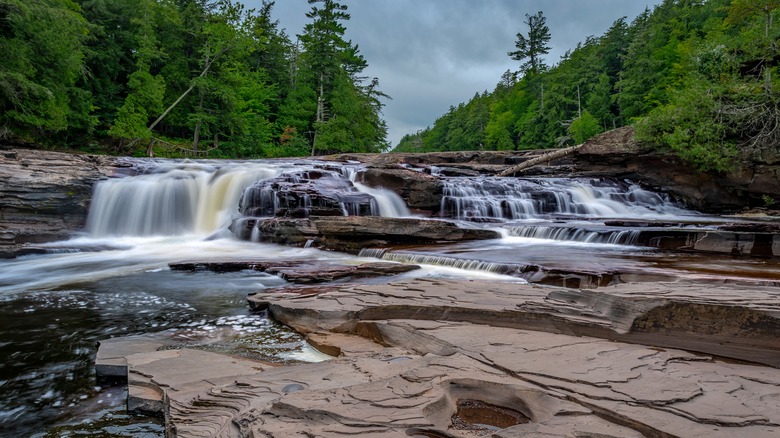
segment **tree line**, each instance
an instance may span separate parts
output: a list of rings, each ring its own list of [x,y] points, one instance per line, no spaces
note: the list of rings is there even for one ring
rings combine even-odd
[[[517,34],[516,51],[507,54],[521,63],[517,71],[506,71],[492,92],[476,93],[468,102],[453,106],[429,128],[404,136],[394,151],[501,150],[541,149],[582,143],[596,134],[625,125],[635,125],[638,139],[677,153],[703,170],[727,170],[737,157],[769,160],[780,159],[780,79],[778,73],[780,30],[774,20],[780,6],[780,0],[665,0],[651,10],[647,9],[629,23],[625,17],[618,20],[600,37],[588,37],[574,49],[565,53],[557,64],[547,67],[542,57],[549,52],[550,33],[543,14],[526,15],[523,32]]]
[[[378,80],[362,74],[368,65],[357,45],[346,39],[347,6],[335,0],[307,0],[312,8],[306,15],[309,20],[301,34],[291,38],[272,16],[274,1],[264,0],[259,9],[248,9],[234,0],[0,0],[0,141],[80,149],[95,152],[142,155],[153,153],[175,156],[182,151],[208,151],[212,157],[277,157],[344,152],[379,152],[387,147],[387,127],[380,114],[386,95],[380,90]]]

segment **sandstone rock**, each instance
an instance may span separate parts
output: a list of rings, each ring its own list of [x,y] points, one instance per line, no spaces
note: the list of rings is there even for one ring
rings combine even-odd
[[[492,239],[500,237],[498,232],[474,228],[462,228],[451,222],[416,218],[399,218],[347,216],[349,217],[313,217],[306,219],[241,219],[234,222],[231,228],[238,237],[247,240],[251,238],[254,228],[258,230],[258,236],[261,241],[282,244],[303,245],[310,241],[317,247],[347,252],[356,253],[363,248],[397,244],[426,243],[430,242]]]
[[[23,243],[40,243],[67,238],[85,222],[94,183],[132,165],[117,158],[91,155],[80,155],[37,150],[8,149],[0,151],[0,214],[0,256],[9,256]]]
[[[292,283],[302,284],[321,283],[347,279],[368,278],[395,275],[415,270],[421,268],[416,265],[382,262],[353,265],[344,265],[327,262],[295,261],[203,261],[169,263],[171,270],[189,271],[234,272],[244,270],[253,270],[279,276]]]
[[[447,320],[606,339],[690,350],[780,367],[780,340],[770,333],[780,329],[780,306],[777,302],[778,288],[741,286],[735,291],[735,287],[673,283],[660,283],[619,285],[600,288],[596,290],[550,289],[521,284],[419,279],[385,285],[367,285],[342,288],[337,301],[330,301],[327,294],[289,301],[280,301],[284,294],[269,296],[258,294],[250,298],[250,302],[265,302],[274,317],[304,333],[333,330],[341,326],[354,326],[362,321],[394,319]],[[298,319],[302,309],[307,309],[307,319]]]
[[[442,183],[438,178],[424,173],[402,168],[370,168],[359,175],[360,181],[372,187],[382,187],[393,191],[404,199],[410,209],[415,210],[423,210],[435,213],[439,211],[442,194]]]
[[[780,367],[777,336],[770,336],[779,317],[775,288],[732,288],[679,284],[621,286],[605,292],[548,289],[509,283],[426,279],[382,285],[351,285],[315,295],[288,294],[278,291],[254,296],[269,304],[268,311],[304,333],[321,349],[342,355],[327,362],[272,368],[190,351],[138,351],[157,348],[148,342],[137,348],[125,341],[131,388],[152,385],[164,393],[162,410],[171,436],[262,436],[477,437],[565,436],[634,437],[647,436],[690,437],[773,436],[780,432],[780,376],[775,368],[730,362],[665,347],[677,337],[697,348],[707,344],[734,358],[738,342],[754,344],[741,355]],[[695,306],[743,312],[746,318],[717,312],[711,314]],[[686,315],[667,308],[670,304],[692,311]],[[727,327],[712,323],[725,318],[734,319]],[[649,335],[641,346],[631,334]],[[775,320],[764,327],[757,315]],[[588,336],[579,329],[601,327]],[[154,406],[154,392],[146,406]],[[744,309],[744,299],[754,304]]]

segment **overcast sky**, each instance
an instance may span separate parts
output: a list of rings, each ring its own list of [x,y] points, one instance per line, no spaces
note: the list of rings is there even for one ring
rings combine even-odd
[[[661,0],[342,0],[352,17],[346,24],[346,38],[357,44],[369,65],[365,72],[367,76],[379,78],[381,90],[393,98],[386,103],[383,113],[389,129],[389,140],[394,147],[403,135],[429,126],[451,106],[468,100],[477,92],[492,91],[502,74],[508,69],[517,70],[518,62],[511,60],[506,52],[515,50],[516,33],[527,33],[527,27],[523,22],[525,15],[543,11],[550,29],[552,50],[545,60],[548,65],[557,63],[561,56],[589,36],[602,36],[615,20],[626,15],[630,22],[647,7],[651,8]],[[306,0],[277,0],[273,10],[274,17],[292,38],[301,33],[309,19],[304,16],[311,8]],[[258,8],[261,0],[243,0],[248,7]]]

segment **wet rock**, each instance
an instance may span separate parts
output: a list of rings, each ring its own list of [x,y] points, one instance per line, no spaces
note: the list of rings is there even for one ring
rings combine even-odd
[[[270,314],[302,332],[321,349],[341,356],[325,362],[272,368],[238,359],[228,362],[213,353],[155,351],[153,342],[138,346],[118,340],[112,354],[125,359],[131,387],[154,384],[164,394],[162,412],[173,436],[281,436],[471,437],[570,436],[631,437],[651,436],[690,437],[773,436],[780,432],[780,379],[776,368],[726,361],[667,347],[678,338],[698,352],[708,345],[726,355],[780,366],[774,325],[756,331],[751,325],[780,317],[775,288],[711,287],[679,283],[619,286],[605,292],[542,288],[512,283],[419,279],[379,285],[349,285],[317,294],[290,294],[280,290],[255,295],[251,299],[267,303]],[[714,332],[701,321],[725,318],[735,318],[724,330]]]
[[[169,267],[176,271],[207,271],[220,273],[252,270],[277,275],[292,283],[302,284],[321,283],[347,279],[354,279],[396,275],[419,269],[420,267],[416,265],[382,262],[353,265],[343,265],[330,262],[292,261],[191,261],[185,262],[170,263]]]
[[[421,210],[426,211],[430,214],[437,213],[440,207],[443,187],[442,182],[436,177],[424,173],[402,168],[379,168],[373,167],[358,175],[361,182],[372,187],[380,187],[391,190],[403,198],[411,210]]]
[[[102,156],[69,154],[38,150],[13,149],[0,151],[0,227],[0,257],[10,257],[20,244],[41,243],[67,238],[84,224],[94,184],[99,180],[109,176],[130,165],[120,159]]]
[[[352,183],[338,172],[323,170],[306,170],[308,171],[288,172],[277,177],[258,181],[245,191],[240,202],[240,211],[244,216],[259,217],[307,217],[312,216],[374,215],[378,210],[372,197],[357,190]]]
[[[473,228],[462,228],[452,222],[414,218],[365,217],[351,216],[347,217],[314,217],[306,219],[288,219],[284,218],[266,219],[241,219],[234,222],[231,228],[239,238],[250,240],[254,234],[260,241],[301,246],[308,243],[321,248],[354,253],[359,252],[362,248],[399,244],[414,244],[434,242],[452,242],[456,241],[494,239],[501,236],[495,231]]]

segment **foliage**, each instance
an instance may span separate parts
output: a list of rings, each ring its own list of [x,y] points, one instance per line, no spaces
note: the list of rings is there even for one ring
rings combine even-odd
[[[387,147],[385,122],[381,118],[382,100],[388,97],[378,89],[378,80],[360,76],[368,65],[355,44],[343,38],[349,16],[346,6],[334,0],[312,0],[311,22],[300,37],[301,45],[294,44],[272,17],[274,1],[264,0],[258,10],[248,9],[235,0],[0,0],[0,51],[5,59],[0,64],[0,138],[72,147],[106,145],[98,152],[144,154],[148,144],[157,144],[156,153],[176,155],[175,148],[208,149],[211,156],[251,158],[310,154],[317,134],[320,151],[378,151]],[[317,116],[320,101],[324,110]]]
[[[737,159],[772,159],[780,154],[780,44],[780,28],[775,19],[780,11],[780,0],[664,0],[652,10],[646,10],[629,23],[625,18],[618,19],[601,37],[590,37],[565,54],[556,65],[546,68],[536,56],[546,53],[549,34],[541,13],[526,17],[529,35],[518,34],[517,51],[508,53],[512,58],[524,62],[518,72],[506,72],[493,91],[475,95],[470,101],[452,107],[430,127],[404,137],[395,151],[420,151],[476,149],[513,150],[556,147],[572,142],[579,143],[600,132],[628,124],[636,124],[638,139],[676,153],[702,170],[724,171],[733,167]]]
[[[582,114],[581,116],[574,120],[572,122],[568,129],[568,132],[576,144],[581,144],[596,135],[602,132],[602,128],[597,119],[586,110]]]
[[[79,6],[70,0],[3,0],[0,4],[0,51],[3,55],[3,60],[0,64],[0,133],[12,133],[26,140],[49,139],[55,134],[66,130],[73,121],[79,121],[79,125],[90,124],[88,113],[91,109],[89,102],[79,102],[72,99],[84,97],[74,87],[83,73],[82,64],[85,54],[84,44],[88,33],[88,22],[81,16]]]

